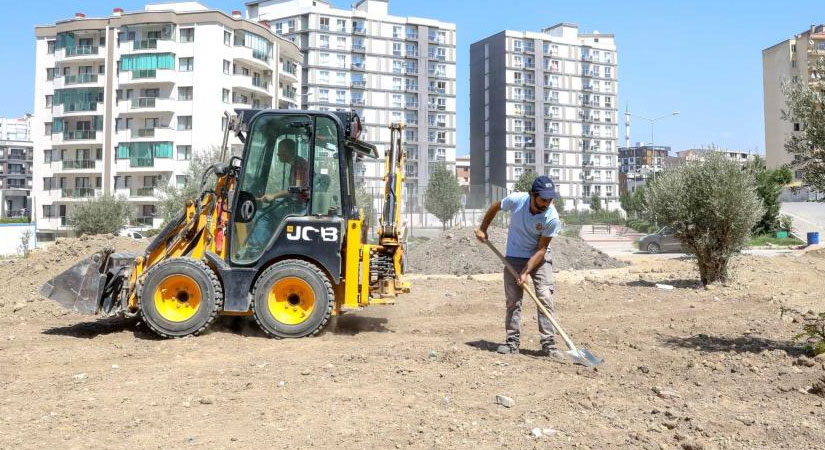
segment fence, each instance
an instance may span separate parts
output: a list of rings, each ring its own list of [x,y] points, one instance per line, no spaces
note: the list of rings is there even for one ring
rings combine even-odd
[[[441,230],[443,226],[452,227],[476,227],[480,224],[489,205],[504,198],[507,194],[505,190],[497,187],[486,192],[482,186],[471,186],[464,189],[460,200],[461,206],[455,217],[444,225],[435,215],[428,212],[426,208],[426,194],[418,192],[410,192],[405,189],[401,203],[402,219],[406,228],[408,235],[413,236],[424,234],[431,234]],[[365,187],[361,186],[358,198],[358,206],[364,209],[367,222],[370,226],[370,236],[372,237],[383,213],[385,195],[383,187]],[[509,214],[502,212],[497,217],[496,224],[507,226],[509,222]]]

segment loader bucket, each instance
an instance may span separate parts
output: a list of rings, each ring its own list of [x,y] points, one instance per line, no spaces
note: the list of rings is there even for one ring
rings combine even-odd
[[[107,280],[107,264],[113,249],[105,248],[70,268],[44,284],[40,290],[41,295],[50,299],[73,311],[85,314],[96,314],[100,311],[101,299]]]

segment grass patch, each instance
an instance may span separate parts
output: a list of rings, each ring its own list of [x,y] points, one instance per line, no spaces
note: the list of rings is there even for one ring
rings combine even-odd
[[[790,236],[786,238],[776,238],[774,234],[764,234],[755,236],[750,239],[747,245],[751,247],[755,247],[771,245],[780,246],[792,246],[805,244],[805,242],[794,237]]]
[[[577,225],[567,225],[562,232],[562,236],[573,238],[580,239],[581,226]]]
[[[8,224],[25,223],[29,223],[29,219],[27,218],[0,218],[0,224]]]

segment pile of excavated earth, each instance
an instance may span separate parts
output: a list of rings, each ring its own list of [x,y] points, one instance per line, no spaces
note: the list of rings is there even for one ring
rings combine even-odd
[[[0,296],[0,309],[10,309],[21,315],[35,314],[42,309],[52,309],[53,303],[41,304],[40,288],[42,284],[79,262],[107,246],[112,247],[119,251],[142,253],[150,240],[135,240],[130,238],[108,235],[97,235],[95,236],[84,236],[80,238],[59,239],[43,248],[32,251],[28,258],[1,260],[0,265]]]
[[[473,228],[458,228],[445,231],[434,239],[410,243],[408,255],[408,270],[412,273],[465,275],[502,272],[502,264],[488,248],[477,240]],[[550,248],[554,271],[615,268],[627,266],[626,262],[617,260],[590,246],[580,239],[559,236],[552,239]],[[488,233],[489,240],[504,253],[506,247],[507,233],[506,228],[490,227]]]

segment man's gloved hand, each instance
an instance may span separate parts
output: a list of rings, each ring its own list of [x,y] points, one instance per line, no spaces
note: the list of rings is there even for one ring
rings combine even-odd
[[[483,243],[487,242],[488,237],[486,231],[479,230],[475,230],[475,234],[478,240]]]

